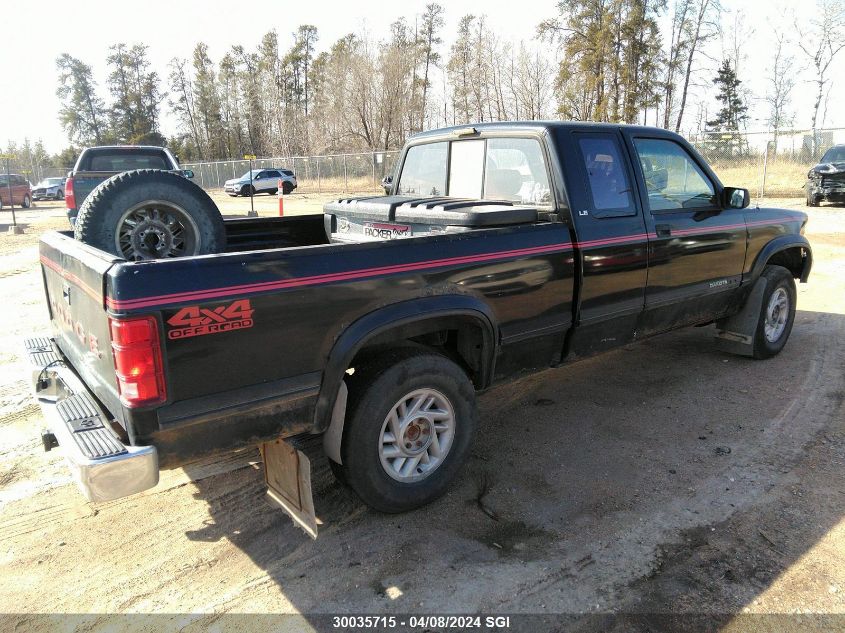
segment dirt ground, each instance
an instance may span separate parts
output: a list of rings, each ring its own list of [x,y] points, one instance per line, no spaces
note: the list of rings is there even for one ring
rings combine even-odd
[[[61,208],[43,204],[19,216],[25,235],[0,235],[0,293],[7,305],[0,322],[0,612],[15,613],[5,630],[48,629],[48,625],[26,613],[301,613],[296,630],[313,630],[319,613],[427,613],[431,612],[572,614],[565,624],[553,617],[541,630],[702,630],[688,620],[668,624],[659,614],[696,614],[724,631],[750,630],[748,614],[839,614],[838,631],[845,619],[845,208],[812,208],[808,234],[816,255],[810,283],[799,286],[798,312],[791,339],[779,357],[761,363],[715,351],[712,326],[681,331],[490,390],[480,398],[481,423],[470,462],[446,497],[418,511],[388,517],[365,508],[347,489],[334,484],[316,500],[323,523],[319,540],[311,541],[265,499],[257,451],[246,451],[163,473],[159,487],[133,497],[96,505],[85,502],[73,484],[58,451],[43,453],[40,443],[41,414],[29,397],[26,372],[18,361],[21,338],[48,327],[37,260],[37,236],[42,230],[64,227]],[[328,196],[292,196],[285,201],[289,213],[317,211]],[[226,214],[243,214],[250,201],[216,195]],[[275,214],[276,198],[260,197],[262,214]],[[93,616],[86,629],[109,628],[107,616]],[[767,204],[803,208],[800,200],[779,200]],[[612,614],[634,614],[634,623],[614,621]]]

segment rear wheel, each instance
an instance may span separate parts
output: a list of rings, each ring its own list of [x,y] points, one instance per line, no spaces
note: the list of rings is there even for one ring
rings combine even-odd
[[[293,191],[293,186],[291,182],[285,181],[282,185],[282,190],[284,195],[288,195],[289,194]]]
[[[449,359],[424,349],[405,348],[391,351],[365,366],[356,368],[355,374],[348,379],[350,390],[349,404],[341,451],[343,465],[332,465],[339,479],[349,484],[365,503],[382,512],[402,512],[429,503],[444,493],[464,462],[467,455],[476,424],[476,415],[474,387],[463,370]]]
[[[64,198],[64,193],[62,190],[58,190],[55,197],[55,200],[60,200]]]
[[[29,194],[26,194],[23,199],[22,204],[22,208],[30,208],[32,204],[31,198]]]
[[[796,291],[794,279],[791,272],[782,266],[768,265],[761,274],[766,281],[758,324],[755,332],[753,344],[753,357],[759,359],[770,358],[778,354],[784,347],[789,337],[793,326],[796,308]]]
[[[81,241],[129,260],[146,260],[205,254],[219,252],[225,248],[225,231],[221,214],[211,199],[199,186],[174,173],[154,170],[137,170],[116,175],[98,186],[86,199],[79,211],[75,225],[75,237]]]

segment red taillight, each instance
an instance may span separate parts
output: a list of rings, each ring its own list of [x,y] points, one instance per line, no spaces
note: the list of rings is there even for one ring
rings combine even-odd
[[[166,400],[166,390],[157,323],[153,316],[127,319],[110,319],[111,342],[117,378],[118,389],[121,401],[128,407],[133,408],[155,404]]]
[[[67,178],[65,183],[65,187],[64,191],[65,197],[66,208],[71,209],[76,208],[76,203],[73,185],[74,185],[72,178]]]

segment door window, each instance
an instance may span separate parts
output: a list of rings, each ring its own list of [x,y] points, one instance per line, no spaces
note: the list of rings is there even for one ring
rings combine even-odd
[[[583,158],[592,199],[595,217],[615,217],[636,215],[636,208],[633,201],[632,191],[627,173],[622,160],[618,141],[610,135],[582,136],[579,140],[579,147]]]
[[[685,149],[674,141],[659,139],[635,139],[634,143],[638,154],[647,190],[649,207],[652,212],[671,210],[713,208],[717,205],[714,186]]]

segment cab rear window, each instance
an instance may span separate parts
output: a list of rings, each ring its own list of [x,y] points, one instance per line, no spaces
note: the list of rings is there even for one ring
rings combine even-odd
[[[99,152],[90,157],[88,171],[107,171],[119,172],[140,169],[170,169],[170,167],[162,154],[158,153],[99,153]]]
[[[474,199],[499,200],[520,204],[550,206],[552,202],[547,169],[541,144],[534,138],[503,137],[495,138],[437,142],[413,146],[408,149],[401,172],[397,190],[400,195],[414,195],[424,197],[443,196]]]

